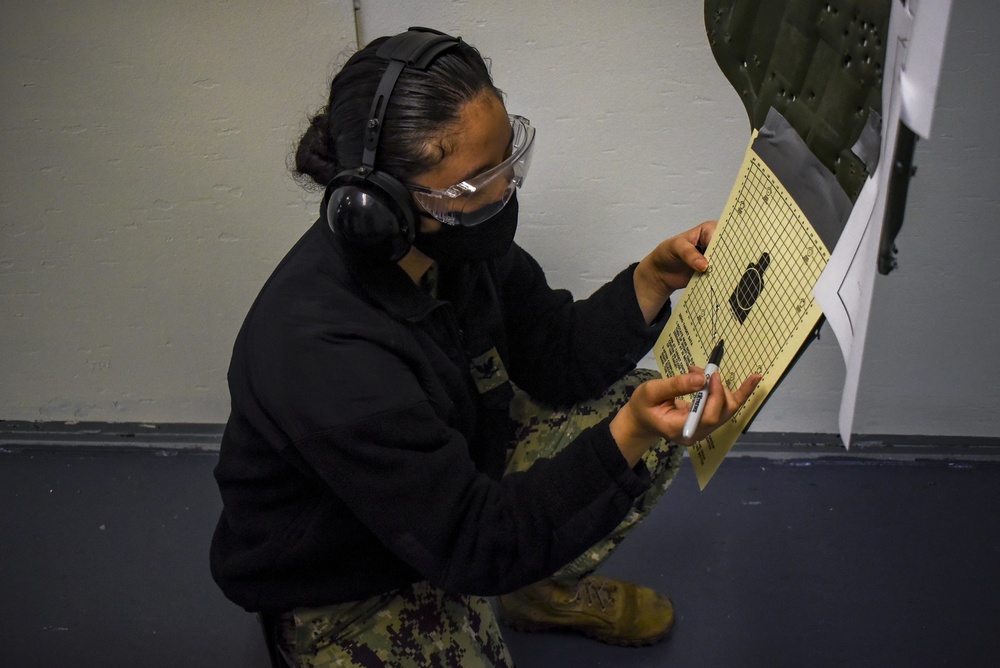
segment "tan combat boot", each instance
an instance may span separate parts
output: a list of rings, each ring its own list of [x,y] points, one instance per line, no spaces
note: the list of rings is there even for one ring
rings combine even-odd
[[[649,588],[622,581],[592,575],[575,584],[564,584],[551,579],[545,580],[499,597],[499,608],[501,620],[514,629],[524,631],[537,631],[561,629],[577,632],[605,643],[627,646],[641,646],[654,644],[666,637],[675,622],[671,600]]]

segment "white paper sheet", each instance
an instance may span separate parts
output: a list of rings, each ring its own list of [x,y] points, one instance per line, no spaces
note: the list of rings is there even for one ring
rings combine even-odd
[[[951,0],[910,1],[906,7],[898,0],[893,0],[886,54],[885,72],[893,74],[884,81],[882,100],[883,118],[880,160],[877,168],[865,184],[824,272],[816,283],[813,292],[840,344],[847,369],[839,417],[839,429],[846,448],[850,446],[862,362],[867,332],[888,188],[900,119],[904,120],[911,129],[926,138],[930,129]]]
[[[906,125],[924,140],[929,138],[944,50],[951,4],[951,0],[908,0],[907,7],[914,20],[909,44],[900,74],[900,94],[902,98],[901,118]]]

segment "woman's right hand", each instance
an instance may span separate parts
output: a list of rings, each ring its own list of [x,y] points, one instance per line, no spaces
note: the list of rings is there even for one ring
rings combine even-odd
[[[731,418],[746,401],[761,380],[759,373],[749,376],[737,391],[732,392],[725,387],[718,373],[712,375],[708,394],[698,428],[690,439],[682,439],[681,434],[691,405],[679,398],[704,388],[705,382],[704,369],[691,367],[689,373],[673,377],[650,380],[640,385],[610,423],[611,433],[630,467],[636,465],[643,454],[661,438],[684,445],[690,445],[704,438]]]

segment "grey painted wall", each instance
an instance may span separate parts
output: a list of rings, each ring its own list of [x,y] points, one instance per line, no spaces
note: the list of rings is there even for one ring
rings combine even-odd
[[[228,413],[225,374],[231,342],[256,292],[276,262],[314,218],[318,197],[300,191],[284,168],[307,115],[323,103],[327,83],[356,39],[352,1],[214,2],[140,0],[111,8],[107,3],[21,0],[0,5],[0,156],[0,419],[154,422],[222,422]],[[511,110],[529,117],[540,133],[532,171],[521,195],[523,221],[517,237],[546,267],[551,283],[582,296],[665,238],[721,212],[750,134],[743,108],[711,58],[699,3],[665,3],[659,0],[495,3],[483,0],[403,2],[361,0],[358,18],[362,41],[421,23],[461,35],[488,56]],[[992,30],[1000,23],[1000,6],[987,0],[955,0],[931,141],[917,144],[918,177],[912,183],[897,272],[878,278],[855,431],[861,433],[993,436],[1000,434],[1000,392],[992,379],[1000,369],[1000,356],[991,350],[1000,319],[993,259],[1000,251],[998,188],[1000,137],[994,123],[1000,62]],[[780,386],[753,425],[758,431],[835,432],[844,368],[834,335],[827,327]]]

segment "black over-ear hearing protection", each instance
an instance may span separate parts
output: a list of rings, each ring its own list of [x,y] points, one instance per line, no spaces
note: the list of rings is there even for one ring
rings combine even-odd
[[[419,217],[409,192],[403,184],[390,174],[375,169],[376,154],[387,104],[400,73],[406,68],[426,70],[437,57],[459,44],[461,39],[427,28],[414,27],[389,39],[378,48],[376,55],[389,61],[378,87],[365,128],[364,147],[361,167],[339,173],[327,187],[325,204],[328,223],[333,231],[353,243],[370,249],[394,261],[403,257],[410,248],[419,224]]]

